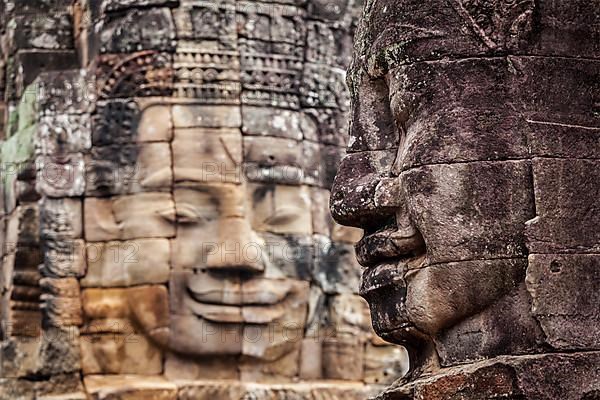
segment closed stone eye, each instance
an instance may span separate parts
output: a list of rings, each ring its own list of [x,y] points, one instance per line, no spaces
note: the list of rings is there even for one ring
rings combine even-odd
[[[263,221],[263,225],[283,225],[292,222],[297,218],[298,218],[299,212],[296,208],[285,207],[277,210]]]
[[[176,222],[180,224],[203,224],[207,222],[212,219],[208,217],[206,212],[194,206],[186,204],[180,205],[178,204],[176,208],[175,213],[171,212],[174,210],[167,210],[159,212],[160,215],[167,220],[172,223]]]

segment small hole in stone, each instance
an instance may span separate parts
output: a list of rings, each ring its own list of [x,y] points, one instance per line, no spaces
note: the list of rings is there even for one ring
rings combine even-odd
[[[554,273],[558,273],[561,271],[561,267],[558,261],[555,260],[551,262],[550,267],[550,271]]]

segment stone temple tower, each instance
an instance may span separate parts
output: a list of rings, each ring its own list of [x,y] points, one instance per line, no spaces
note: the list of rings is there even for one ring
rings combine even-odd
[[[1,298],[0,399],[344,399],[365,399],[405,373],[408,361],[403,349],[379,339],[372,330],[368,306],[358,294],[360,267],[355,259],[353,244],[360,239],[360,230],[337,225],[328,214],[329,190],[347,144],[349,100],[344,74],[350,60],[354,30],[362,5],[352,1],[288,0],[275,1],[131,0],[7,0],[2,1],[1,118],[2,195],[0,199]]]

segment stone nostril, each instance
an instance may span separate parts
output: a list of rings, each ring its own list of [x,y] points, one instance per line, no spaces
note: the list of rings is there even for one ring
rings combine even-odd
[[[237,275],[249,275],[262,274],[264,271],[264,264],[261,262],[256,262],[253,260],[245,260],[230,254],[228,257],[222,254],[216,255],[209,255],[206,268],[207,271],[220,273],[220,272]]]
[[[262,273],[265,268],[264,255],[261,247],[249,242],[245,243],[230,241],[224,241],[211,248],[206,257],[206,269],[212,271],[228,271],[232,273],[248,273],[253,274]]]
[[[364,229],[364,234],[365,236],[381,231],[387,230],[391,230],[396,228],[396,221],[393,215],[386,214],[385,219],[383,215],[381,219],[373,219],[371,224],[366,224],[363,229]]]

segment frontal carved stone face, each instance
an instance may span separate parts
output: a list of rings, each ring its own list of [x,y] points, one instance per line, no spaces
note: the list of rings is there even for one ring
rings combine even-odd
[[[340,274],[335,268],[343,263],[337,253],[350,254],[349,235],[333,245],[332,223],[325,212],[332,175],[340,159],[343,128],[339,124],[347,107],[341,67],[346,61],[350,23],[346,3],[321,19],[322,7],[226,1],[218,5],[189,2],[173,8],[125,9],[123,19],[108,9],[103,32],[99,39],[102,48],[93,63],[100,98],[94,114],[93,145],[87,161],[85,212],[85,239],[97,243],[102,255],[88,263],[88,272],[82,280],[87,296],[83,316],[101,325],[113,303],[135,331],[143,331],[149,363],[160,369],[160,349],[166,352],[165,373],[175,378],[231,378],[260,379],[263,375],[290,378],[299,375],[300,351],[309,324],[314,328],[327,318],[323,310],[325,292],[347,291],[357,280],[358,269],[349,264]],[[143,258],[136,263],[116,262],[105,256],[110,245],[131,244],[129,250]],[[84,358],[101,359],[110,345],[85,345]],[[151,16],[159,32],[154,36],[137,20]],[[85,373],[124,373],[132,370],[121,366],[114,369],[90,368]],[[138,52],[120,24],[128,22],[142,50]],[[305,40],[309,35],[314,49],[305,53]],[[344,39],[344,46],[335,48],[335,35]],[[156,302],[138,301],[144,292]],[[327,76],[325,85],[319,77]]]
[[[86,199],[86,237],[96,243],[120,239],[132,242],[132,254],[138,244],[154,254],[149,260],[153,265],[138,265],[144,270],[136,271],[133,264],[120,266],[130,269],[125,275],[112,273],[106,263],[94,263],[83,282],[91,286],[95,284],[128,284],[150,283],[148,274],[156,278],[156,283],[170,275],[172,321],[168,346],[182,353],[198,355],[219,354],[241,354],[242,336],[229,335],[230,345],[201,342],[199,332],[221,339],[213,330],[215,325],[221,330],[229,329],[239,333],[245,323],[263,325],[282,320],[285,310],[299,309],[301,314],[291,317],[299,332],[303,331],[308,298],[308,285],[312,264],[312,232],[311,188],[299,181],[297,185],[281,184],[270,175],[268,165],[274,163],[268,150],[253,149],[252,145],[272,145],[277,139],[248,138],[246,154],[242,154],[242,135],[238,129],[174,128],[171,149],[168,142],[149,142],[136,145],[135,184],[153,191]],[[303,141],[279,139],[289,153],[303,153]],[[280,170],[300,178],[303,170],[301,166],[278,164]],[[242,168],[243,160],[247,160],[247,172],[268,182],[249,182]],[[144,112],[159,113],[170,106],[151,106]],[[264,166],[258,176],[251,162]]]
[[[43,73],[34,84],[41,95],[37,105],[24,95],[10,132],[17,131],[2,147],[2,162],[26,165],[22,172],[5,177],[2,228],[17,246],[3,253],[2,322],[11,327],[1,348],[24,356],[8,366],[18,378],[72,372],[75,384],[84,379],[92,397],[126,375],[135,375],[134,383],[175,381],[193,381],[199,391],[211,391],[209,379],[229,379],[233,390],[217,398],[242,398],[245,382],[278,382],[294,386],[276,390],[298,392],[298,397],[313,396],[295,382],[322,379],[348,380],[362,398],[372,383],[389,382],[405,368],[405,353],[373,335],[367,305],[357,293],[360,272],[352,247],[358,231],[335,224],[328,213],[329,189],[346,144],[347,93],[344,81],[356,5],[348,1],[225,2],[169,1],[108,1],[78,2],[63,15],[75,11],[77,52],[83,68]],[[54,356],[54,348],[48,341],[29,342],[50,331],[73,332],[57,351],[69,360]],[[330,382],[324,393],[346,393]],[[42,64],[24,67],[46,69]]]
[[[84,201],[85,236],[88,241],[88,269],[84,279],[84,314],[89,320],[89,333],[93,333],[112,312],[150,339],[149,348],[157,344],[168,350],[167,373],[176,373],[183,363],[197,364],[203,358],[222,359],[228,369],[211,371],[215,376],[230,377],[229,369],[237,371],[239,361],[226,361],[246,356],[252,364],[278,361],[281,375],[292,376],[298,373],[298,357],[307,326],[309,308],[314,314],[323,287],[329,291],[337,284],[342,288],[357,282],[357,270],[353,268],[333,276],[339,255],[332,245],[332,224],[325,212],[328,194],[325,188],[330,172],[319,167],[322,157],[331,156],[324,144],[303,139],[301,133],[285,132],[278,136],[242,135],[242,129],[226,126],[240,122],[242,106],[183,105],[178,99],[134,99],[129,106],[118,109],[126,114],[113,114],[117,104],[112,100],[100,105],[98,115],[102,129],[112,125],[111,118],[126,119],[125,127],[134,126],[136,142],[122,146],[99,146],[94,148],[88,161],[87,195]],[[280,112],[263,108],[259,118],[271,118],[270,123],[277,124]],[[249,106],[247,130],[253,134],[253,114],[262,109]],[[215,119],[221,120],[225,127],[212,128]],[[311,319],[318,321],[325,315],[313,315]],[[93,359],[94,348],[85,346]]]
[[[578,61],[563,57],[595,54],[593,49],[577,44],[580,32],[565,30],[565,40],[574,46],[568,49],[553,40],[554,17],[579,18],[557,5],[544,5],[541,25],[535,25],[532,14],[539,11],[532,2],[490,2],[456,2],[372,1],[367,3],[364,18],[356,40],[354,60],[349,72],[352,101],[350,141],[332,190],[331,207],[337,222],[365,229],[365,235],[356,248],[359,262],[364,266],[361,293],[370,303],[375,330],[387,339],[423,350],[424,343],[434,343],[442,365],[500,354],[518,354],[538,351],[542,336],[557,328],[539,320],[539,312],[530,302],[540,301],[560,315],[559,305],[537,297],[544,278],[535,253],[554,253],[558,263],[575,263],[560,256],[577,243],[575,252],[586,253],[596,246],[585,235],[566,226],[566,213],[593,202],[588,194],[562,194],[560,200],[552,192],[552,174],[582,183],[596,175],[579,176],[585,162],[575,159],[590,154],[586,147],[597,142],[597,118],[592,116],[597,106],[598,61]],[[585,224],[588,233],[597,238],[598,227]],[[558,211],[546,209],[549,197],[555,200]]]

